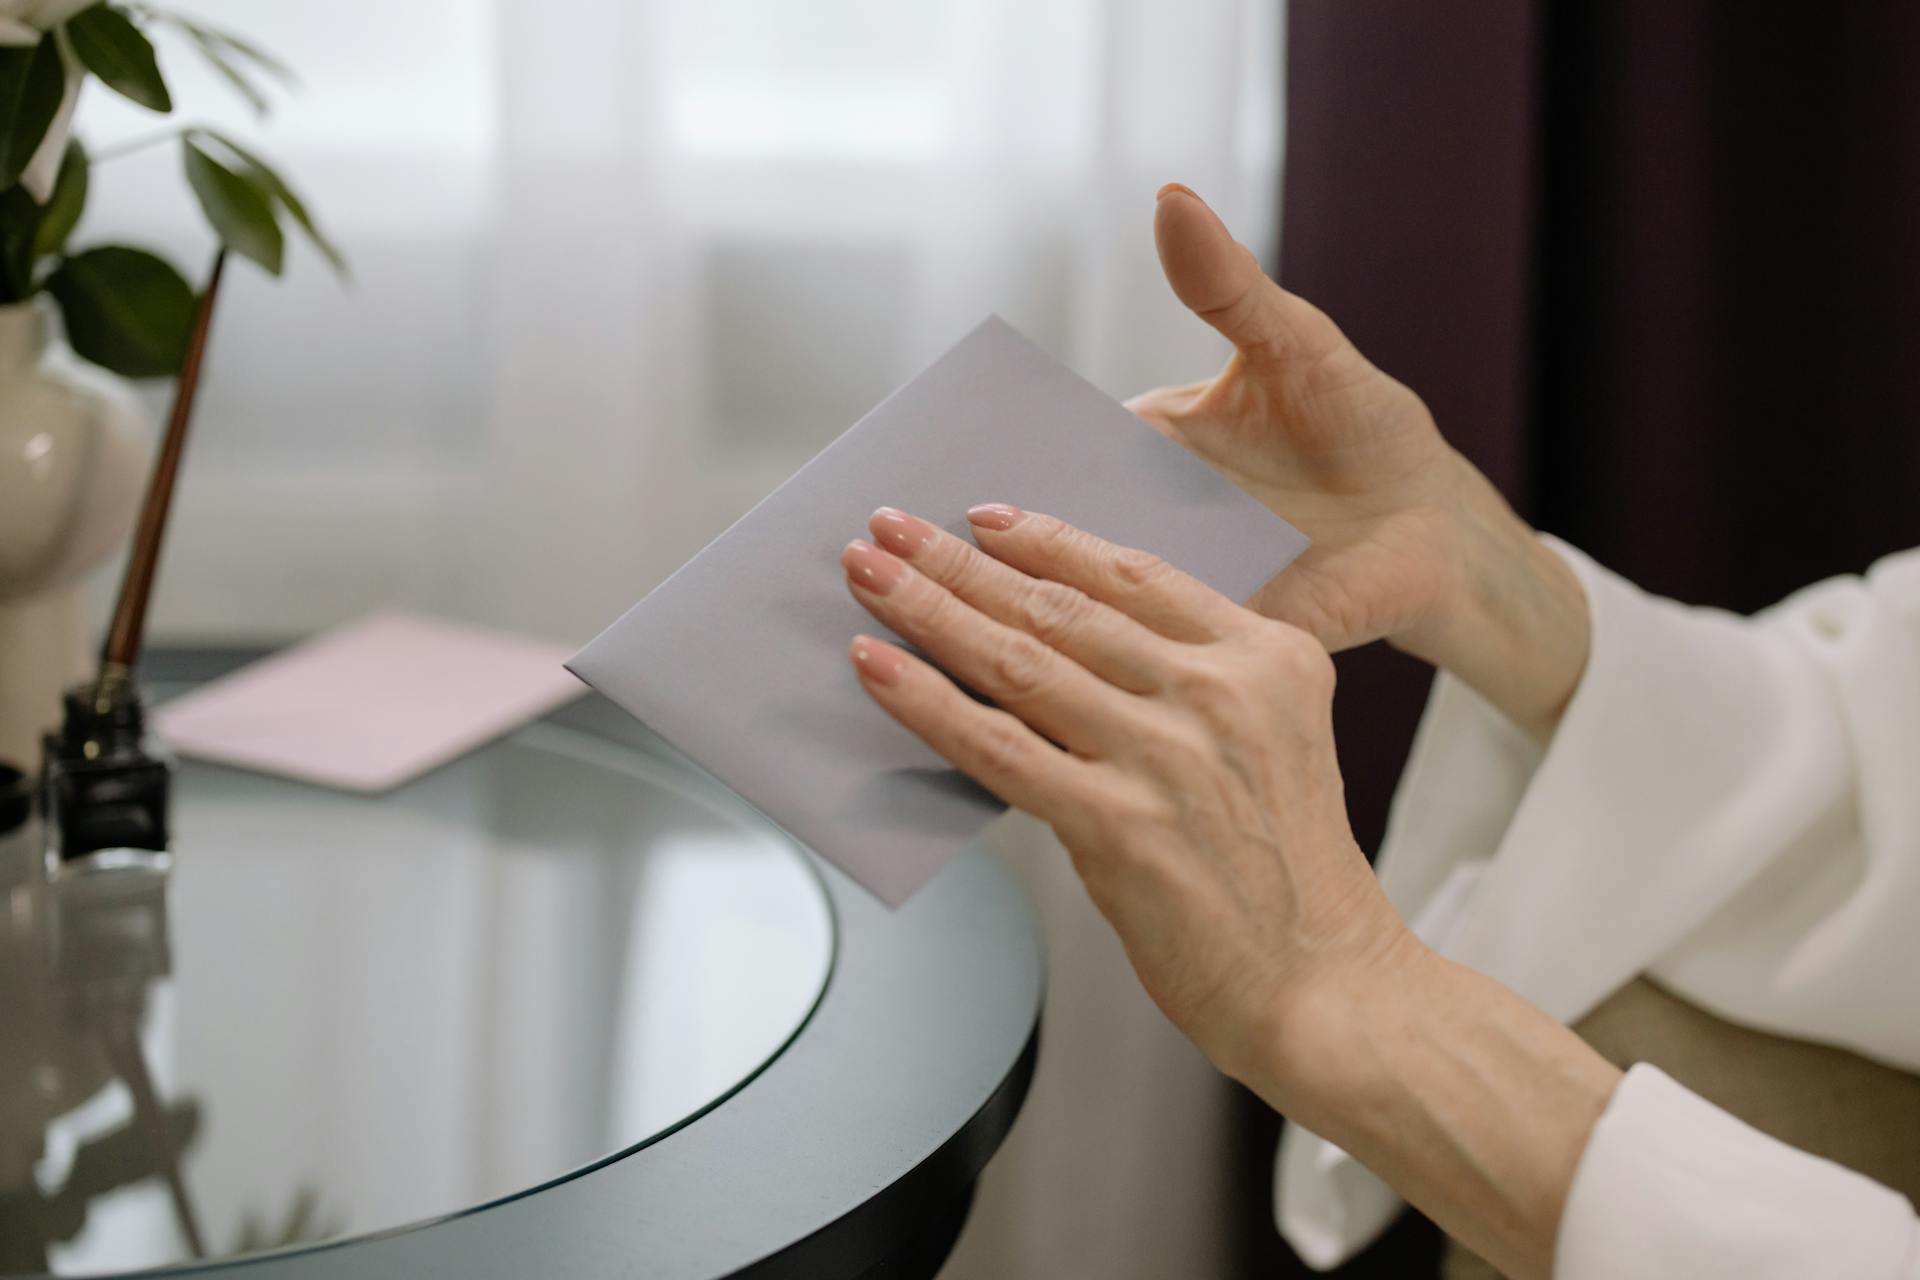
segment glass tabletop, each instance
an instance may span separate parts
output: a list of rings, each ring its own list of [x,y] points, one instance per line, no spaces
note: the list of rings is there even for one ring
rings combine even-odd
[[[164,877],[49,878],[24,833],[0,851],[0,1273],[96,1274],[308,1244],[454,1213],[546,1183],[670,1131],[737,1089],[797,1034],[825,988],[835,948],[830,905],[810,862],[790,840],[691,768],[555,725],[539,723],[384,797],[358,796],[187,762],[174,780],[172,866]]]

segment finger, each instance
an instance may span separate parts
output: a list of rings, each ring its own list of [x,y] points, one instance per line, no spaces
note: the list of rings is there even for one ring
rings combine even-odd
[[[1178,298],[1249,357],[1312,358],[1338,348],[1346,341],[1332,321],[1310,304],[1284,290],[1266,275],[1252,251],[1235,241],[1223,222],[1198,195],[1179,183],[1168,183],[1157,197],[1154,227],[1156,244],[1165,276]]]
[[[863,634],[854,638],[848,654],[864,688],[885,711],[939,754],[1005,802],[1053,823],[1085,793],[1093,780],[1088,765],[1054,746],[1009,712],[984,706],[968,697],[938,670],[885,642]]]
[[[1135,693],[1151,693],[1162,687],[1175,659],[1170,642],[1135,620],[1066,583],[1028,575],[983,553],[979,548],[940,529],[924,519],[884,506],[870,517],[869,527],[880,545],[991,618],[1028,633],[1105,680]]]
[[[1127,615],[1162,636],[1177,641],[1204,643],[1244,633],[1256,620],[1236,603],[1149,553],[1109,543],[1056,518],[1000,504],[984,504],[966,513],[983,551],[1027,574],[1068,584]]]
[[[1099,678],[1029,634],[992,620],[898,558],[867,543],[856,540],[842,554],[851,592],[875,618],[924,652],[952,676],[1070,750],[1090,758],[1108,758],[1138,736],[1139,709],[1128,705],[1133,696]]]

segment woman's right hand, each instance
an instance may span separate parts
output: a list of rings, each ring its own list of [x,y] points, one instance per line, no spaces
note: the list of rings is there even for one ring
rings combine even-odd
[[[1314,544],[1250,601],[1258,611],[1310,632],[1332,651],[1382,639],[1460,675],[1522,725],[1545,737],[1571,694],[1587,657],[1585,594],[1564,562],[1541,544],[1485,477],[1445,442],[1420,396],[1371,364],[1324,313],[1274,283],[1196,194],[1170,183],[1156,202],[1155,235],[1167,280],[1183,302],[1235,345],[1226,368],[1213,380],[1141,394],[1128,406],[1308,534]]]

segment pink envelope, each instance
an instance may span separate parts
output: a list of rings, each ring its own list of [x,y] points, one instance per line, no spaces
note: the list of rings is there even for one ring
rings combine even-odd
[[[159,707],[154,718],[161,737],[182,755],[356,791],[377,792],[396,787],[570,701],[586,689],[561,665],[570,648],[404,612],[386,612],[345,625],[184,694]]]

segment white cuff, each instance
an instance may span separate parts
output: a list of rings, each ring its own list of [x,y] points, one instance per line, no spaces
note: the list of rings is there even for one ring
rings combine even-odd
[[[1760,1280],[1819,1277],[1835,1280],[1906,1280],[1920,1276],[1920,1224],[1904,1197],[1834,1163],[1794,1149],[1746,1125],[1643,1063],[1627,1072],[1594,1130],[1575,1175],[1559,1229],[1554,1274],[1557,1280],[1655,1280],[1723,1276]]]

